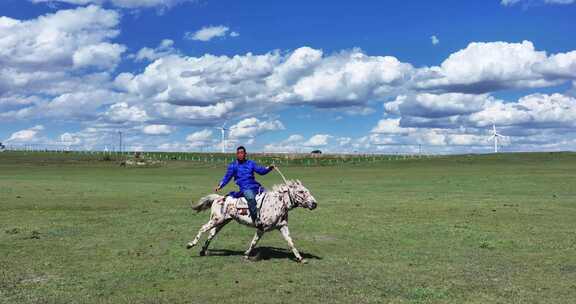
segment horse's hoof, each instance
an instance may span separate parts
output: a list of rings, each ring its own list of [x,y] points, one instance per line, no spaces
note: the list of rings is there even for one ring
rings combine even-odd
[[[297,263],[303,264],[307,264],[308,262],[308,261],[302,258],[303,259],[296,260],[299,262]]]
[[[206,251],[200,251],[199,254],[201,256],[206,256]]]
[[[194,245],[189,243],[186,245],[186,249],[190,249],[194,247]]]
[[[254,256],[244,255],[244,260],[247,261],[251,262],[255,262],[259,260],[258,257],[259,256]]]

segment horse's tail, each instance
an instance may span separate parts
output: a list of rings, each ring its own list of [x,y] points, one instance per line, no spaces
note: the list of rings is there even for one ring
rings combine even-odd
[[[208,195],[203,197],[199,200],[197,204],[192,206],[192,209],[196,211],[196,212],[200,212],[205,210],[211,208],[212,205],[214,201],[222,197],[221,195],[215,194],[210,194]]]

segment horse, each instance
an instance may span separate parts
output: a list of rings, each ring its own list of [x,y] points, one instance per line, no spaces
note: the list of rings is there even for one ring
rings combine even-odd
[[[260,208],[259,216],[261,225],[257,228],[247,213],[247,202],[243,197],[237,198],[215,194],[210,194],[201,198],[196,205],[191,206],[194,211],[200,212],[211,208],[210,220],[202,226],[194,239],[187,244],[187,249],[193,248],[199,241],[203,233],[210,231],[209,235],[204,244],[200,252],[201,257],[205,255],[211,241],[223,227],[232,220],[244,225],[257,229],[248,249],[244,253],[245,258],[249,258],[250,254],[264,233],[274,230],[279,230],[299,263],[306,263],[296,248],[290,236],[288,225],[288,212],[295,208],[300,207],[312,210],[317,209],[317,202],[308,189],[298,180],[288,180],[284,184],[274,185],[272,190],[263,192],[257,195],[256,199]]]

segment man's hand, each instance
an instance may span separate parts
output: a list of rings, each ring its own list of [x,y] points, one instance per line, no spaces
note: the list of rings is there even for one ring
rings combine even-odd
[[[275,169],[275,165],[270,165],[269,167],[268,165],[268,170],[270,170],[270,171],[274,169]]]
[[[218,186],[216,186],[214,190],[215,192],[219,192],[220,189],[221,191],[221,188],[219,184]]]

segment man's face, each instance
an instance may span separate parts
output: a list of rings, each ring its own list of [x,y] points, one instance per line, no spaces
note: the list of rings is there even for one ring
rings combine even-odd
[[[245,160],[246,154],[246,152],[244,150],[240,149],[241,150],[237,150],[236,155],[238,160],[242,161]]]

